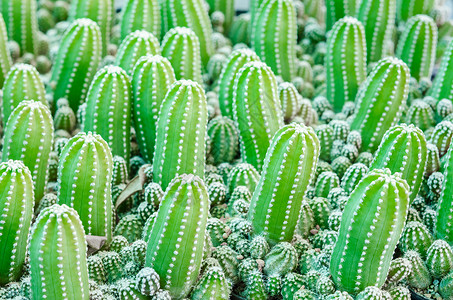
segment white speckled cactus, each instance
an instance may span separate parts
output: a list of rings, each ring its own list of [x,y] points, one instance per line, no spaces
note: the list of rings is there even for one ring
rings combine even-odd
[[[436,0],[397,0],[397,17],[399,21],[406,21],[412,17],[418,15],[429,15],[429,14],[435,6]]]
[[[32,228],[29,247],[30,259],[31,291],[32,295],[31,299],[47,299],[64,300],[77,299],[86,300],[90,299],[89,293],[88,274],[86,259],[86,253],[87,247],[84,230],[76,211],[68,206],[56,204],[43,210],[38,217]]]
[[[9,50],[7,47],[8,35],[3,17],[0,12],[0,88],[2,88],[6,77],[12,65],[12,62]]]
[[[145,265],[154,269],[160,275],[161,286],[170,292],[172,298],[179,299],[186,297],[195,283],[199,274],[203,257],[203,250],[205,245],[206,227],[209,210],[209,198],[203,182],[198,176],[184,174],[175,178],[170,184],[164,196],[149,236]]]
[[[326,30],[329,31],[333,27],[336,22],[346,16],[355,16],[356,11],[360,3],[360,0],[326,0]]]
[[[113,166],[112,154],[107,144],[99,135],[90,133],[86,134],[81,132],[70,140],[63,149],[60,158],[58,172],[58,181],[59,185],[58,196],[58,203],[67,205],[76,210],[80,218],[87,235],[104,236],[107,238],[107,243],[111,241],[113,220],[112,216],[113,212],[113,207],[111,195],[111,186]]]
[[[25,259],[27,240],[33,215],[34,201],[33,184],[30,172],[26,166],[20,161],[9,160],[0,164],[0,204],[0,255],[2,258],[0,261],[0,285],[4,285],[11,281],[16,281],[20,276]]]
[[[283,127],[275,134],[266,156],[262,174],[252,197],[248,218],[252,222],[255,234],[263,234],[272,245],[282,241],[287,242],[292,240],[306,190],[313,178],[315,172],[319,154],[319,142],[312,128],[294,123]]]
[[[125,5],[122,11],[121,22],[121,39],[123,40],[128,35],[133,32],[137,30],[143,30],[147,31],[151,33],[159,39],[161,34],[161,16],[159,6],[160,1],[156,0],[128,0]]]
[[[438,100],[443,99],[448,99],[453,101],[453,76],[451,76],[451,70],[453,67],[453,40],[449,42],[448,47],[443,56],[441,63],[440,68],[433,82],[432,88],[429,90],[428,94]]]

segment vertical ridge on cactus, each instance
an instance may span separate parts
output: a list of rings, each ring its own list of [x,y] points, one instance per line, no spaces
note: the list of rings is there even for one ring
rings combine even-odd
[[[434,79],[433,84],[428,94],[438,100],[444,99],[448,99],[453,101],[453,75],[451,71],[453,67],[453,40],[449,42],[447,49],[442,57],[440,67],[438,72]]]
[[[429,14],[435,6],[435,0],[397,0],[397,16],[398,20],[402,21],[406,21],[412,17],[420,14],[429,15]]]
[[[286,81],[291,81],[295,75],[297,34],[296,15],[292,0],[265,0],[260,6],[259,10],[253,21],[251,35],[252,47],[260,58],[272,69],[275,74],[280,76]]]
[[[240,69],[235,77],[235,82],[233,92],[233,111],[234,119],[239,135],[241,156],[243,161],[251,164],[260,171],[263,165],[264,159],[271,140],[273,136],[283,124],[283,116],[278,95],[277,85],[275,76],[267,65],[261,62],[249,62]]]
[[[58,170],[58,182],[60,187],[58,191],[58,203],[67,205],[76,210],[79,216],[87,235],[105,236],[108,244],[111,240],[112,234],[113,216],[112,218],[113,208],[111,194],[111,186],[113,167],[113,161],[111,152],[107,144],[100,135],[81,132],[70,140],[63,149],[60,158]]]
[[[11,114],[6,125],[3,143],[2,161],[5,162],[11,159],[23,161],[25,166],[27,166],[32,176],[34,187],[35,205],[38,205],[40,200],[43,196],[45,187],[47,183],[50,154],[53,142],[53,121],[49,109],[43,103],[36,101],[30,100],[28,101],[22,101]]]
[[[276,133],[267,152],[261,177],[253,194],[248,215],[248,219],[252,222],[255,234],[263,234],[272,245],[281,242],[288,242],[292,240],[306,190],[314,175],[319,154],[319,142],[312,128],[294,123],[283,127]]]
[[[122,11],[121,22],[121,40],[123,40],[131,33],[137,30],[142,30],[147,31],[151,33],[160,40],[161,32],[161,17],[158,0],[128,0],[125,5]]]
[[[27,241],[33,215],[34,202],[33,183],[29,169],[20,161],[9,160],[0,164],[0,203],[0,255],[2,258],[0,261],[0,285],[4,285],[9,282],[17,280],[21,273],[25,261]]]
[[[169,61],[164,57],[157,55],[153,56],[149,55],[139,59],[134,68],[131,79],[133,100],[132,109],[134,125],[136,133],[140,151],[146,161],[152,162],[153,158],[155,143],[158,117],[161,105],[167,93],[171,86],[175,81],[175,75],[172,67]]]
[[[88,279],[88,273],[86,261],[86,252],[87,246],[82,225],[76,211],[68,206],[56,204],[43,210],[38,217],[32,228],[29,246],[30,260],[31,287],[32,299],[77,299],[86,300],[90,299]]]
[[[174,83],[171,87],[162,103],[158,119],[155,148],[153,163],[153,175],[154,181],[160,184],[163,190],[165,190],[173,178],[181,174],[194,174],[204,179],[204,173],[206,146],[207,108],[206,98],[203,90],[199,84],[195,82],[187,80],[181,80]]]
[[[196,281],[200,271],[206,232],[206,227],[209,210],[209,201],[207,192],[203,182],[198,176],[190,174],[184,174],[174,178],[168,187],[159,209],[149,237],[145,266],[153,268],[160,275],[161,286],[168,290],[173,298],[179,299],[186,297]]]
[[[431,17],[423,15],[418,15],[409,19],[398,43],[396,55],[407,64],[411,72],[411,76],[418,80],[424,77],[430,78],[432,73],[436,57],[436,53],[438,34],[436,25],[434,21]]]
[[[8,37],[8,33],[6,27],[2,14],[0,12],[0,88],[2,88],[6,77],[12,65],[12,61],[11,59],[10,52],[7,46]]]
[[[350,196],[343,213],[338,239],[333,250],[330,266],[332,278],[338,288],[353,294],[361,292],[368,286],[381,287],[385,282],[393,254],[403,229],[409,206],[409,187],[405,180],[401,179],[400,174],[391,175],[390,170],[381,170],[377,169],[369,172],[360,182]]]
[[[102,49],[101,36],[99,27],[94,21],[87,19],[76,19],[71,25],[64,34],[52,69],[51,82],[55,86],[54,97],[54,105],[59,98],[67,98],[73,111],[76,112],[79,106],[84,102],[90,83],[94,76],[100,62]]]
[[[326,76],[326,86],[327,98],[332,104],[334,110],[338,112],[342,109],[345,102],[354,101],[360,86],[366,79],[366,58],[367,54],[366,47],[365,30],[362,24],[356,19],[352,17],[345,17],[334,24],[327,42],[327,46],[325,62]]]
[[[358,8],[361,0],[326,0],[326,31],[329,31],[334,25],[337,21],[347,16],[355,16],[357,8]]]

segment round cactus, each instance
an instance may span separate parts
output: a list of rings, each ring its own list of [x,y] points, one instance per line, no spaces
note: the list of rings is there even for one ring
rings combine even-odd
[[[434,144],[437,147],[439,156],[441,157],[445,155],[447,152],[449,148],[453,135],[453,123],[449,121],[442,121],[435,126],[433,131],[431,134],[430,143]]]
[[[426,263],[432,275],[436,279],[440,279],[448,274],[453,267],[453,251],[450,246],[446,241],[442,240],[435,240],[428,250],[426,259]]]
[[[425,225],[417,221],[413,221],[407,223],[404,229],[401,237],[399,247],[404,251],[402,252],[407,252],[411,250],[415,250],[425,259],[427,252],[429,248],[433,242],[433,236]]]
[[[433,82],[432,87],[427,94],[437,99],[448,99],[453,101],[453,90],[451,87],[453,84],[453,77],[449,74],[452,73],[448,70],[451,70],[453,62],[453,40],[450,41],[447,49],[442,57],[440,68]]]
[[[430,129],[434,124],[435,126],[434,112],[430,105],[424,101],[420,100],[413,100],[406,115],[406,123],[413,124],[422,130]]]
[[[159,39],[161,34],[161,17],[158,0],[128,0],[122,10],[120,34],[122,41],[131,33],[137,30],[144,30],[152,34]]]
[[[209,121],[207,127],[207,131],[211,145],[210,155],[211,154],[216,165],[226,162],[232,163],[237,154],[239,146],[239,141],[237,132],[233,121],[227,117],[219,116]]]
[[[360,181],[368,171],[368,167],[361,163],[357,163],[348,167],[341,180],[341,186],[347,194],[350,194],[355,188]]]
[[[292,271],[296,267],[298,258],[296,250],[290,243],[286,242],[280,242],[274,246],[264,259],[265,263],[264,272],[267,274],[278,274],[283,276]]]
[[[208,267],[199,280],[197,284],[194,288],[191,295],[191,299],[195,300],[199,300],[204,299],[208,294],[210,299],[219,299],[217,300],[225,299],[229,299],[230,291],[229,284],[221,267],[215,266],[211,266],[213,267]]]

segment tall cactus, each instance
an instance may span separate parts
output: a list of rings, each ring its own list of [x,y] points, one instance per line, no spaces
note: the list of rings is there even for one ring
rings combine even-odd
[[[252,24],[252,47],[261,59],[272,69],[275,74],[280,76],[286,81],[291,81],[295,75],[297,34],[296,15],[295,9],[292,0],[265,0],[260,6],[259,10]]]
[[[145,266],[151,267],[159,274],[162,287],[169,291],[172,298],[180,299],[186,297],[195,283],[199,274],[203,257],[203,249],[205,245],[206,228],[209,210],[209,201],[207,192],[203,182],[198,176],[183,174],[172,180],[164,196],[149,236]]]
[[[364,26],[367,45],[367,62],[370,63],[379,61],[383,56],[386,51],[386,47],[388,47],[394,27],[396,11],[396,0],[362,0],[357,12],[357,18]]]
[[[207,11],[205,7],[204,1],[200,0],[161,0],[160,2],[162,14],[163,27],[162,25],[163,34],[167,33],[170,29],[177,27],[187,27],[193,30],[198,37],[200,45],[201,61],[202,59],[203,66],[206,66],[211,55],[213,54],[214,50],[211,38],[212,32],[212,28]]]
[[[131,116],[131,90],[129,78],[124,70],[118,67],[112,66],[106,66],[97,72],[95,77],[92,82],[87,95],[87,100],[86,115],[90,117],[85,118],[83,125],[83,131],[98,133],[107,143],[111,149],[113,155],[117,155],[122,157],[129,162],[130,154]]]
[[[422,131],[413,125],[402,124],[389,129],[385,134],[375,154],[373,162],[371,163],[370,170],[387,168],[394,172],[400,172],[402,179],[405,179],[411,188],[410,199],[412,202],[417,195],[422,182],[427,160],[427,147],[425,137]]]
[[[48,176],[48,168],[51,150],[53,142],[53,121],[49,109],[41,102],[29,100],[30,101],[22,101],[11,114],[6,125],[5,129],[2,158],[3,163],[9,160],[22,160],[29,170],[32,176],[34,187],[35,204],[38,205],[40,200],[43,196]]]
[[[355,16],[358,7],[360,3],[360,0],[326,0],[326,31],[329,31],[334,25],[337,21],[347,16]]]
[[[397,0],[397,17],[399,21],[407,21],[412,17],[418,15],[428,15],[432,11],[435,6],[436,0]]]
[[[112,227],[113,223],[112,214],[111,182],[112,178],[113,166],[112,154],[106,142],[102,139],[100,135],[90,133],[86,134],[81,132],[70,140],[63,149],[60,158],[58,170],[58,181],[59,185],[58,196],[58,203],[67,205],[75,209],[80,217],[82,223],[86,234],[98,236],[105,236],[110,243],[112,235]]]
[[[24,100],[32,100],[41,102],[47,106],[47,103],[44,86],[38,72],[33,66],[26,64],[17,64],[13,66],[8,74],[4,83],[3,90],[2,116],[3,124],[5,125],[11,113],[18,105],[18,104]]]
[[[151,33],[159,39],[161,34],[161,17],[158,0],[128,0],[122,11],[121,22],[121,40],[125,39],[127,35],[137,30],[143,30],[147,31]]]
[[[8,47],[7,49],[8,34],[4,20],[2,15],[0,12],[0,88],[2,88],[6,77],[12,65],[12,62],[10,54]]]
[[[362,151],[375,151],[383,136],[387,130],[398,122],[401,116],[403,108],[408,97],[410,72],[406,64],[398,59],[389,57],[381,60],[373,70],[370,75],[358,91],[356,102],[357,104],[350,130],[356,130],[360,132],[362,136]]]
[[[436,57],[436,51],[438,35],[437,26],[431,17],[424,15],[418,15],[409,19],[398,43],[396,55],[407,64],[411,72],[411,76],[418,80],[424,77],[430,78],[432,73]]]
[[[175,75],[172,67],[169,61],[164,57],[157,55],[153,56],[149,55],[141,58],[136,64],[131,78],[133,103],[132,106],[134,124],[140,151],[145,160],[152,162],[153,158],[158,118],[161,105],[170,87],[175,81]]]
[[[26,166],[20,161],[9,160],[0,164],[0,204],[0,242],[0,255],[2,258],[0,261],[0,285],[4,285],[11,281],[16,281],[20,275],[25,261],[27,240],[33,215],[34,199],[33,184],[30,172]]]
[[[32,228],[29,247],[30,259],[31,291],[32,295],[32,299],[76,299],[87,300],[90,298],[89,294],[88,273],[86,261],[86,254],[87,246],[82,225],[76,211],[65,205],[61,205],[55,204],[40,213]]]
[[[170,61],[174,69],[176,78],[177,80],[186,79],[195,81],[200,84],[202,83],[202,75],[201,73],[202,69],[200,51],[200,45],[199,40],[195,33],[191,29],[183,27],[176,27],[167,32],[162,42],[162,55]]]
[[[434,79],[433,84],[428,94],[438,100],[443,99],[448,99],[453,101],[453,76],[451,70],[453,67],[453,39],[449,43],[448,47],[443,56],[441,61],[440,68],[437,74]]]
[[[287,242],[292,240],[306,190],[315,172],[319,154],[319,142],[312,128],[294,123],[281,128],[275,135],[266,156],[262,174],[258,185],[253,194],[250,206],[248,218],[252,222],[255,234],[263,234],[272,245],[282,241]]]
[[[38,26],[36,13],[37,11],[37,1],[33,0],[4,0],[1,4],[1,12],[5,22],[9,40],[13,40],[19,44],[21,54],[29,53],[36,54],[38,49]]]
[[[452,179],[453,181],[453,149],[451,146],[445,156],[445,163],[444,168],[442,185],[439,199],[438,200],[437,217],[435,225],[435,232],[437,238],[446,240],[447,242],[452,243],[453,241],[453,224],[451,220],[453,217],[453,205],[451,199],[453,192]]]
[[[368,286],[382,286],[385,282],[393,255],[404,226],[409,206],[409,187],[405,180],[401,179],[400,174],[391,175],[390,170],[377,170],[372,171],[365,176],[352,193],[343,213],[338,239],[334,247],[331,259],[330,268],[332,278],[339,289],[355,294],[361,292]]]
[[[352,17],[345,17],[338,21],[334,26],[327,41],[327,47],[325,60],[326,78],[326,86],[327,98],[332,104],[335,111],[340,112],[345,102],[354,101],[360,85],[366,80],[366,58],[367,54],[366,49],[365,31],[363,25],[356,19]]]
[[[154,181],[160,184],[164,190],[165,190],[173,178],[181,174],[194,174],[204,179],[204,171],[206,147],[207,107],[206,98],[203,90],[200,85],[192,81],[185,80],[181,80],[174,83],[168,92],[161,106],[158,120],[156,138],[156,144],[153,162],[153,175]]]
[[[102,49],[101,40],[101,36],[99,27],[94,21],[87,19],[77,19],[64,34],[52,69],[51,82],[55,86],[54,97],[54,107],[56,107],[56,101],[61,98],[67,98],[73,111],[76,112],[80,104],[84,102],[90,83],[94,76],[100,62]]]
[[[281,109],[276,80],[275,76],[267,65],[261,62],[250,62],[243,66],[235,77],[235,82],[233,92],[233,108],[234,120],[239,133],[241,157],[244,161],[251,164],[260,171],[263,165],[265,156],[271,140],[273,136],[283,125],[283,114]]]

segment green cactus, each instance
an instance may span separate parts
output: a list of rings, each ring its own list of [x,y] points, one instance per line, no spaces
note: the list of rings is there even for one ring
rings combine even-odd
[[[155,0],[128,0],[124,6],[122,10],[120,29],[120,37],[122,41],[131,33],[137,30],[143,30],[153,34],[156,38],[160,39],[161,31],[161,16],[159,6],[159,1]]]
[[[449,121],[442,121],[435,126],[433,131],[431,134],[430,143],[434,144],[437,147],[439,156],[442,157],[446,154],[449,148],[453,135],[453,123]]]
[[[205,2],[207,2],[209,6],[209,14],[211,15],[215,12],[222,12],[222,13],[224,17],[224,22],[223,26],[224,28],[224,32],[227,36],[230,31],[231,26],[232,26],[235,15],[235,1],[233,0],[209,0]]]
[[[338,1],[334,0],[327,0],[326,3],[326,30],[328,31],[333,28],[335,23],[341,19],[347,16],[354,16],[360,3],[360,0],[342,0]]]
[[[102,49],[100,29],[98,25],[93,21],[88,19],[77,19],[72,23],[63,36],[55,59],[50,80],[55,89],[53,98],[55,106],[59,98],[67,98],[73,111],[77,113],[79,105],[84,102],[90,83],[94,76],[100,62]]]
[[[435,240],[432,244],[428,250],[426,259],[426,263],[430,272],[435,279],[440,279],[448,274],[453,267],[453,251],[450,246],[446,241],[442,240]]]
[[[296,249],[288,242],[280,242],[274,246],[264,259],[265,263],[264,272],[267,274],[278,274],[283,276],[292,271],[296,266],[298,257]]]
[[[448,275],[443,278],[439,285],[439,292],[443,298],[444,299],[450,300],[453,299],[453,292],[452,294],[453,288],[453,272],[450,272]]]
[[[111,188],[113,164],[112,155],[107,143],[98,134],[86,133],[81,132],[71,139],[63,149],[60,158],[60,162],[58,172],[58,181],[59,185],[58,196],[58,203],[68,205],[77,211],[87,235],[104,236],[107,238],[107,243],[109,243],[112,237],[113,215],[113,207],[111,195]]]
[[[366,51],[365,30],[362,24],[356,19],[352,17],[345,17],[335,23],[327,42],[327,51],[325,60],[327,97],[336,111],[341,111],[345,102],[354,101],[360,85],[366,80]],[[330,0],[332,6],[334,6],[333,2],[340,3],[349,1],[336,1]]]
[[[433,236],[425,225],[417,221],[411,221],[413,222],[408,222],[404,228],[400,241],[399,247],[401,248],[403,252],[407,252],[411,250],[415,250],[425,259],[427,252],[429,248],[433,242]]]
[[[220,300],[223,299],[229,299],[230,291],[229,284],[221,267],[217,266],[211,266],[213,267],[208,267],[201,277],[198,281],[191,294],[191,300],[198,300],[205,299],[206,296],[209,295],[209,299],[215,300],[216,299]]]
[[[436,57],[437,38],[438,34],[436,25],[431,17],[424,15],[418,15],[409,19],[398,43],[398,46],[396,52],[396,56],[405,62],[408,66],[411,72],[411,76],[417,80],[426,77],[430,78],[432,73]]]
[[[264,159],[272,138],[279,128],[283,126],[283,116],[279,100],[276,79],[270,68],[265,64],[261,62],[251,62],[243,66],[235,78],[235,83],[233,93],[233,111],[235,123],[238,130],[240,141],[240,150],[243,161],[251,164],[260,171],[264,163]]]
[[[450,70],[451,70],[453,61],[453,39],[449,43],[448,47],[443,56],[441,61],[440,68],[437,74],[434,79],[432,87],[427,94],[437,99],[448,99],[453,101],[453,90],[451,87],[453,84],[453,77]]]
[[[418,15],[428,15],[433,9],[435,5],[435,0],[397,0],[397,17],[399,21],[407,21],[412,17]]]
[[[315,195],[318,197],[327,197],[331,189],[338,187],[340,184],[340,180],[337,174],[333,172],[329,171],[326,171],[321,173],[318,177],[316,181],[315,188]]]
[[[407,281],[410,286],[419,289],[426,289],[431,284],[432,280],[430,273],[425,263],[417,251],[409,251],[405,253],[404,257],[410,261],[412,268],[412,272],[408,276]]]
[[[210,153],[213,158],[214,164],[218,165],[224,162],[232,162],[236,156],[239,148],[239,141],[237,132],[233,121],[227,117],[219,116],[208,122],[207,128],[207,133],[211,144]]]
[[[242,13],[234,19],[229,33],[229,37],[234,45],[242,43],[247,45],[250,44],[251,37],[250,36],[251,17],[250,13]]]
[[[301,107],[302,98],[293,84],[288,82],[284,82],[278,85],[278,89],[279,97],[285,121],[288,122],[294,118],[298,113]]]
[[[90,299],[89,293],[88,274],[86,258],[87,243],[86,243],[84,230],[76,211],[68,206],[55,204],[41,212],[34,224],[32,228],[29,246],[32,299],[68,299],[73,298],[85,300]]]
[[[426,102],[422,100],[413,100],[406,115],[406,123],[413,124],[422,130],[429,129],[435,125],[434,112],[430,105]]]
[[[373,151],[377,149],[379,143],[387,130],[396,124],[400,118],[408,95],[409,79],[410,75],[409,70],[406,64],[400,60],[390,57],[380,60],[370,75],[360,88],[356,98],[357,107],[352,119],[351,130],[356,130],[360,132],[362,136],[362,151]]]
[[[359,183],[351,195],[343,214],[338,240],[333,250],[330,268],[333,280],[339,288],[353,294],[361,292],[368,286],[374,285],[378,287],[384,284],[393,254],[404,226],[409,205],[409,186],[401,177],[399,173],[392,175],[388,169],[370,171]]]
[[[344,174],[341,180],[341,186],[348,195],[351,193],[363,177],[368,171],[369,170],[367,166],[361,163],[355,163],[348,168]]]
[[[6,27],[5,22],[1,13],[1,7],[0,9],[0,63],[0,88],[2,88],[6,77],[12,65],[12,61],[9,49],[7,48],[8,34]]]
[[[303,197],[309,184],[313,178],[319,154],[319,142],[312,128],[293,123],[282,128],[275,134],[266,156],[262,175],[255,190],[250,204],[249,219],[253,224],[255,234],[263,233],[272,245],[280,241],[288,242],[292,240],[301,208]],[[286,211],[285,215],[280,213]],[[286,169],[288,172],[281,171]]]

